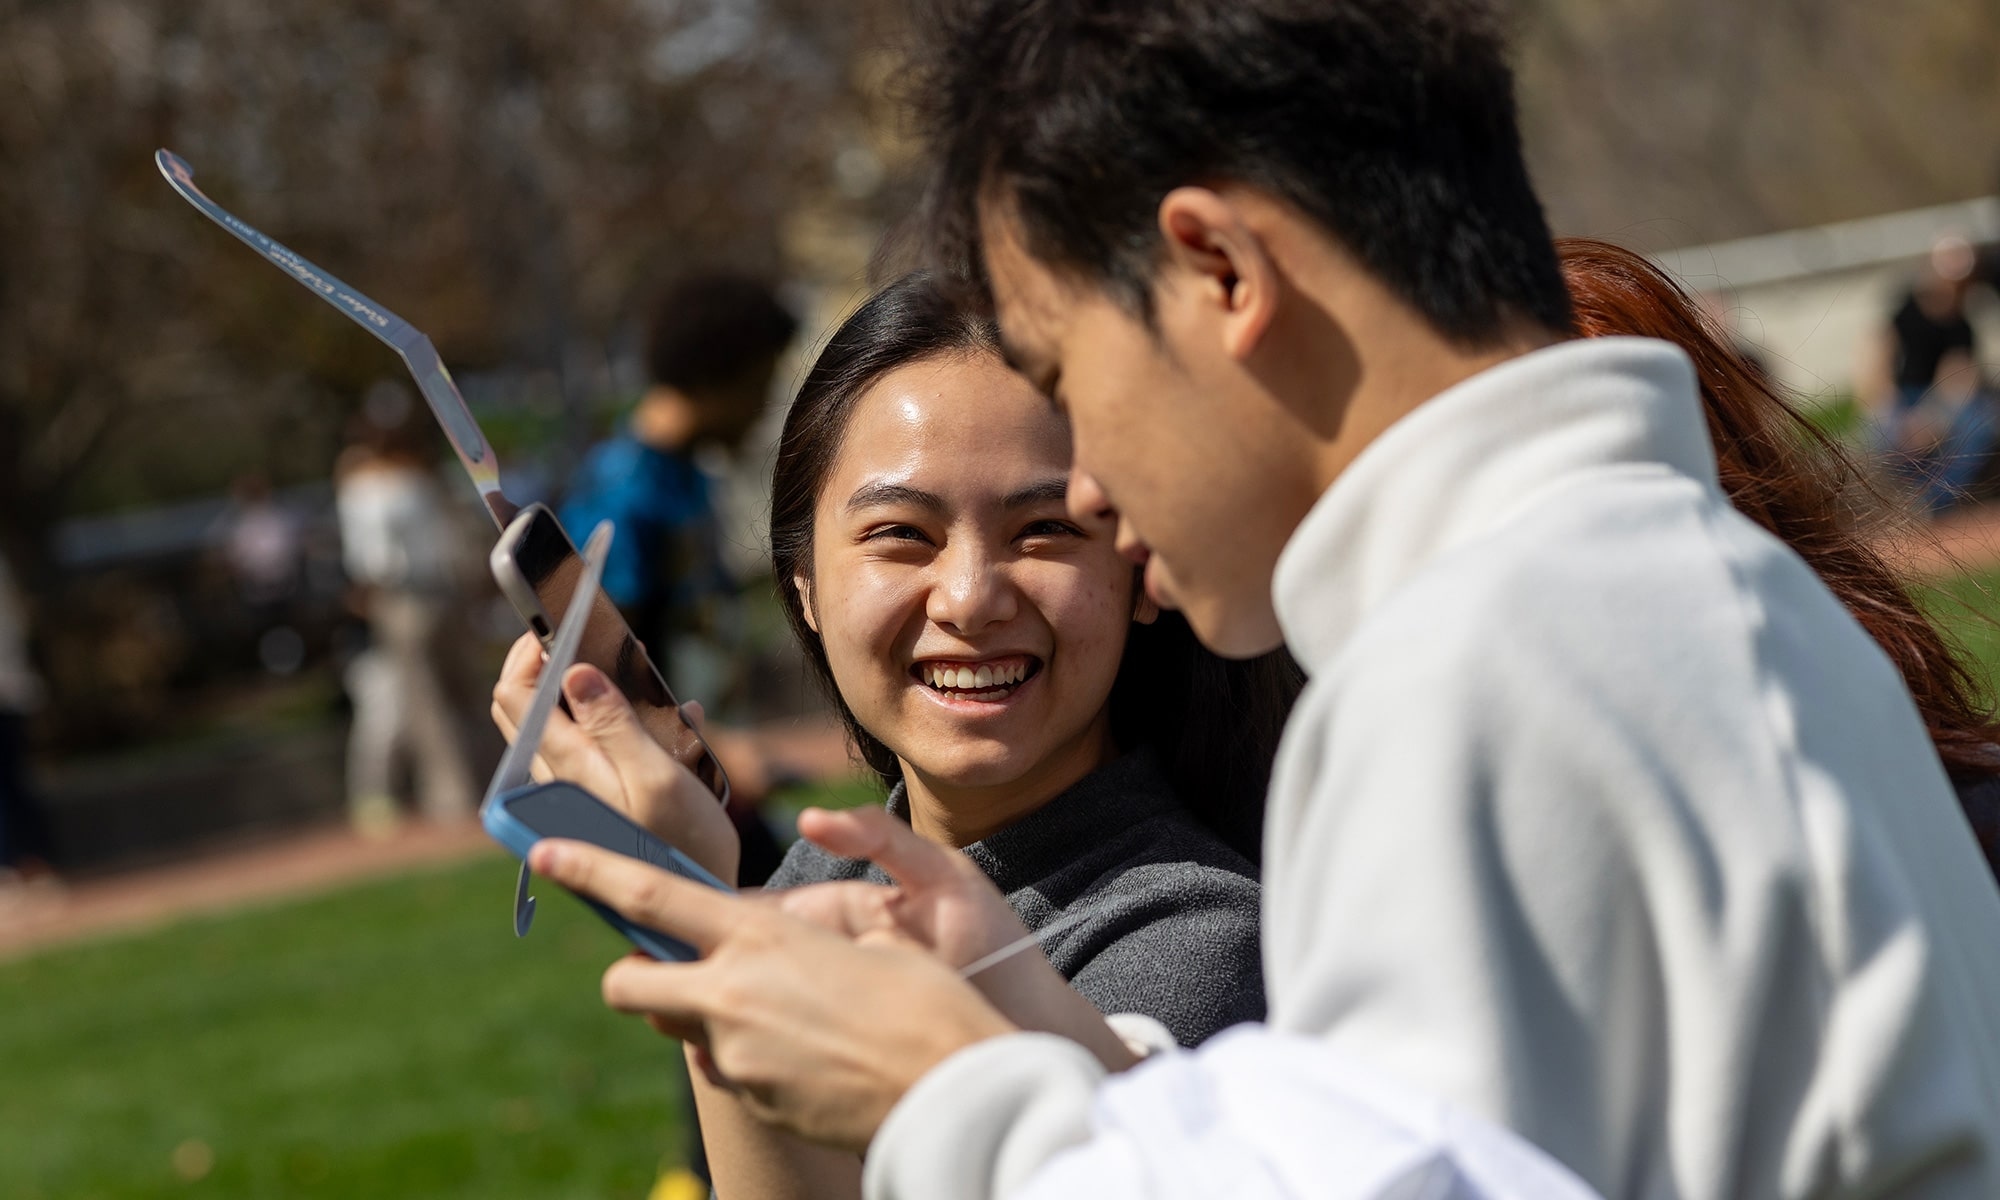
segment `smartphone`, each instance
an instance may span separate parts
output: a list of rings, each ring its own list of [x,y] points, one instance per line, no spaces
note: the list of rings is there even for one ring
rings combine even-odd
[[[676,875],[727,892],[734,890],[690,859],[577,785],[561,781],[531,785],[500,794],[482,808],[481,819],[488,834],[525,862],[534,844],[547,836],[586,841],[661,868]],[[700,957],[692,947],[668,935],[633,922],[589,897],[579,897],[645,954],[657,960],[687,962]]]
[[[598,590],[577,657],[603,670],[635,708],[639,721],[659,744],[692,773],[724,804],[729,800],[729,782],[719,762],[687,719],[653,662],[612,602]],[[535,503],[524,508],[507,524],[488,561],[497,586],[547,648],[567,611],[583,568],[582,560],[557,518],[545,505]]]

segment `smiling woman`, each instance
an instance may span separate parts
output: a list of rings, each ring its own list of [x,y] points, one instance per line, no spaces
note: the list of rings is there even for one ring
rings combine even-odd
[[[956,734],[941,741],[889,716],[887,707],[914,699],[903,675],[943,693],[980,690],[978,668],[1006,666],[1011,653],[1027,668],[1014,692],[1061,691],[1064,706],[1085,705],[1117,751],[1146,750],[1175,782],[1176,800],[1208,831],[1253,863],[1259,855],[1263,794],[1279,730],[1301,677],[1282,653],[1233,664],[1203,650],[1178,614],[1156,614],[1134,587],[1136,569],[1115,557],[1107,516],[1080,525],[1067,510],[1068,426],[1002,361],[993,322],[920,273],[883,288],[832,335],[788,414],[773,483],[771,554],[787,618],[868,766],[890,787],[910,784],[910,752],[921,780],[931,754],[970,754],[975,744],[1016,764],[1041,757],[1025,741]],[[1064,583],[1090,593],[1032,613],[1033,622],[1072,643],[1060,672],[1037,684],[1048,657],[1017,641],[1022,623],[1011,618],[971,639],[952,617],[953,605],[1018,603],[1023,595],[1041,596],[1053,565]],[[918,560],[941,586],[924,590],[924,611],[943,618],[902,627],[907,638],[872,676],[847,616],[883,611],[894,578],[909,583],[919,573],[898,570]],[[1019,797],[1027,780],[1017,777],[1003,791]],[[822,630],[818,615],[843,617]]]
[[[855,723],[893,754],[908,817],[925,837],[960,847],[983,841],[1118,755],[1110,730],[1110,697],[1129,626],[1157,616],[1135,593],[1132,566],[1116,553],[1107,521],[1072,521],[1063,503],[1069,444],[1062,420],[991,354],[961,351],[916,360],[887,371],[850,401],[841,445],[817,487],[810,558],[790,563],[797,613],[824,653],[832,682]]]
[[[1115,548],[1114,513],[1073,514],[1067,500],[1070,439],[1064,419],[1001,359],[993,324],[920,274],[891,284],[833,334],[788,415],[773,482],[773,569],[793,628],[865,760],[889,789],[888,808],[928,841],[960,849],[998,887],[1030,930],[1066,924],[1044,947],[1055,969],[1135,1043],[1191,1045],[1263,1011],[1255,863],[1262,797],[1281,724],[1301,678],[1283,655],[1230,664],[1201,649],[1177,614],[1160,612],[1140,590],[1136,565]],[[838,1195],[858,1186],[858,1165],[743,1120],[729,1093],[702,1085],[697,1100],[719,1192],[729,1196]],[[879,868],[800,841],[770,881],[774,889],[839,879],[889,881]]]

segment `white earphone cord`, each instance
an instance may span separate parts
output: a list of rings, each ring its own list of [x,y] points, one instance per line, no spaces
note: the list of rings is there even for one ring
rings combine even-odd
[[[968,979],[1024,950],[1041,945],[1046,940],[1080,922],[1087,913],[1079,911],[1069,914],[1027,935],[984,956],[960,970],[961,978]]]

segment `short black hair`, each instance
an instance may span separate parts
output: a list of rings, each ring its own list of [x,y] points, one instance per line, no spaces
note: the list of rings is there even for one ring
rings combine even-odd
[[[1569,331],[1569,303],[1548,227],[1522,155],[1502,20],[1485,0],[930,0],[910,96],[936,157],[923,224],[939,270],[983,285],[978,218],[982,200],[1004,202],[1035,259],[1103,287],[1127,309],[1150,322],[1152,277],[1159,258],[1158,203],[1175,186],[1237,182],[1267,190],[1319,222],[1381,282],[1452,340],[1469,346],[1494,343],[1518,320]]]
[[[767,366],[787,347],[799,323],[764,281],[735,273],[705,272],[686,276],[665,291],[653,309],[647,330],[646,355],[652,382],[680,390],[698,392],[737,382],[753,370]]]

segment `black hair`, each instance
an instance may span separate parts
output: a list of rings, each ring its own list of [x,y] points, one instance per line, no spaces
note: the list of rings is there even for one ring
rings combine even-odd
[[[798,322],[765,282],[746,276],[715,271],[684,277],[665,292],[654,307],[647,329],[646,356],[652,382],[687,392],[699,392],[739,382],[753,371],[770,366],[795,334]]]
[[[1151,748],[1186,808],[1253,863],[1259,859],[1264,797],[1277,742],[1304,676],[1284,651],[1245,661],[1227,661],[1202,647],[1183,618],[1164,612],[1153,624],[1132,626],[1109,701],[1113,739],[1122,751]],[[876,382],[898,367],[946,355],[999,355],[998,331],[991,318],[932,274],[907,275],[878,291],[833,333],[806,377],[786,417],[774,470],[771,523],[772,573],[786,618],[866,765],[888,786],[900,780],[901,766],[892,750],[862,727],[839,693],[821,641],[808,624],[794,576],[811,577],[815,509],[857,401]]]
[[[1268,191],[1323,225],[1371,274],[1451,340],[1470,347],[1495,343],[1519,320],[1567,332],[1571,313],[1548,227],[1523,158],[1501,20],[1485,0],[929,0],[909,93],[936,159],[922,221],[933,258],[948,276],[984,283],[978,214],[989,201],[1018,226],[1026,251],[1040,262],[1102,287],[1127,310],[1150,323],[1152,278],[1159,257],[1158,204],[1176,186],[1237,182]]]

